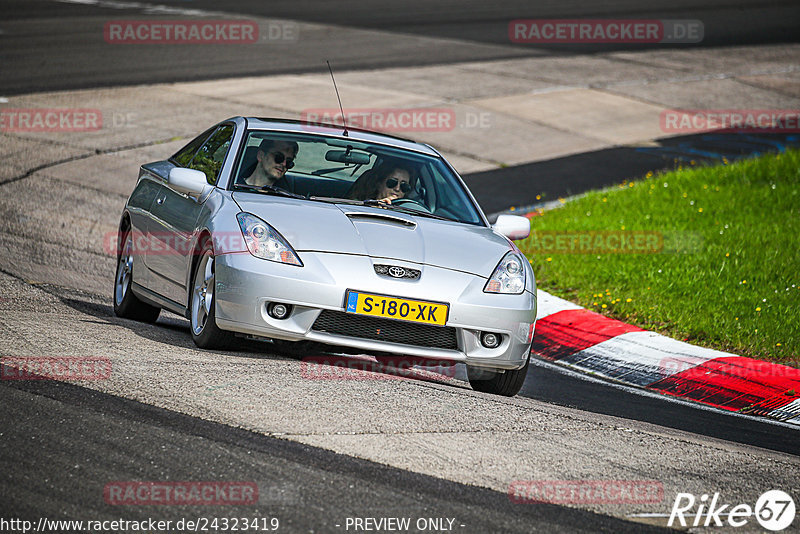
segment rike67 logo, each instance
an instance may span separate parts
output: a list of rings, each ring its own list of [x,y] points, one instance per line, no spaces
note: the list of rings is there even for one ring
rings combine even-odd
[[[793,523],[796,513],[795,504],[791,496],[780,490],[771,490],[762,494],[757,500],[754,507],[745,503],[733,505],[722,501],[719,493],[715,493],[711,496],[704,494],[698,499],[690,493],[678,493],[672,508],[667,526],[694,527],[721,527],[725,526],[736,527],[742,527],[751,523],[753,516],[761,527],[767,530],[777,532],[785,529]]]

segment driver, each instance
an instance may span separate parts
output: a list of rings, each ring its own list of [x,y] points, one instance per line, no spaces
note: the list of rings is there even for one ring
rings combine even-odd
[[[297,142],[269,139],[262,139],[257,152],[257,163],[253,172],[244,180],[245,184],[261,187],[269,185],[289,190],[290,185],[285,178],[286,171],[293,167],[299,148]]]
[[[383,202],[390,203],[394,200],[404,198],[411,190],[411,181],[412,173],[411,169],[401,164],[385,162],[376,169],[367,171],[368,175],[362,176],[365,180],[359,179],[354,185],[353,190],[349,193],[349,198],[357,200],[377,199]]]

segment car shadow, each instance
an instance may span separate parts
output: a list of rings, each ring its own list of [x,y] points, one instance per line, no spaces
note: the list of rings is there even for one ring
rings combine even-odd
[[[237,336],[228,350],[215,350],[206,352],[233,355],[240,358],[278,360],[299,360],[304,378],[324,380],[415,380],[421,382],[443,384],[461,388],[467,388],[456,365],[448,366],[407,356],[387,355],[343,354],[340,347],[315,344],[302,353],[289,354],[276,348],[270,341]],[[81,318],[77,320],[84,323],[105,324],[122,327],[147,340],[169,344],[177,348],[199,350],[191,338],[189,320],[164,310],[155,324],[149,324],[115,316],[112,304],[99,301],[100,296],[88,295],[84,298],[60,294],[67,289],[52,286],[46,290],[71,309],[96,319]]]
[[[199,350],[192,340],[190,332],[190,324],[187,319],[167,311],[163,311],[155,324],[144,323],[115,316],[111,303],[97,302],[98,296],[88,295],[84,298],[60,294],[59,288],[52,288],[48,291],[65,305],[83,314],[91,316],[96,319],[77,319],[81,322],[100,324],[110,324],[124,328],[145,339],[156,342],[170,344],[176,347],[194,350]],[[241,357],[260,359],[289,359],[285,356],[276,353],[267,342],[237,337],[228,350],[212,351],[207,352],[229,354],[233,353]]]

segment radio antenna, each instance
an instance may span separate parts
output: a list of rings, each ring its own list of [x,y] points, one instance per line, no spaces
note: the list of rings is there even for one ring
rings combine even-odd
[[[348,132],[347,127],[346,120],[338,90],[332,70],[332,69],[328,60],[325,61],[328,67],[333,83],[336,92],[337,98],[342,116],[343,123],[344,127],[343,136],[348,136]]]

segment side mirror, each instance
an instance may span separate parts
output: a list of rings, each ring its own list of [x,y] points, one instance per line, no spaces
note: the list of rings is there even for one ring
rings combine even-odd
[[[212,187],[208,184],[205,173],[201,171],[187,168],[177,167],[170,170],[169,175],[168,182],[170,186],[177,191],[188,195],[200,197]]]
[[[527,238],[530,233],[530,228],[531,224],[529,219],[521,216],[504,214],[498,216],[492,228],[496,231],[512,240],[518,240]]]

